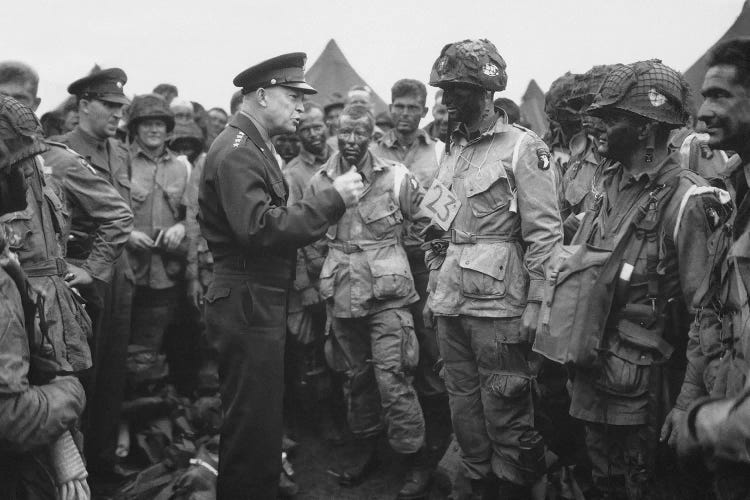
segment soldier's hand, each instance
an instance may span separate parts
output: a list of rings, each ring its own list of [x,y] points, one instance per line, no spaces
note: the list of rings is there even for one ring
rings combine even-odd
[[[434,328],[434,314],[432,310],[429,306],[426,301],[422,313],[422,317],[424,325],[429,328]]]
[[[661,430],[660,438],[660,442],[667,442],[668,445],[674,448],[676,448],[679,437],[679,430],[683,418],[685,418],[685,411],[681,410],[677,408],[673,408],[667,416]]]
[[[153,239],[149,237],[146,233],[140,231],[134,230],[130,234],[128,242],[128,246],[133,249],[148,250],[154,247],[154,243]]]
[[[528,302],[526,307],[522,316],[521,331],[522,338],[527,338],[530,343],[533,342],[536,333],[538,322],[540,308],[540,304],[536,302]]]
[[[168,250],[173,251],[177,249],[182,242],[185,236],[186,232],[185,226],[181,223],[177,223],[166,230],[163,237],[163,241],[165,246]]]
[[[203,292],[201,282],[197,279],[192,279],[187,281],[187,296],[190,302],[196,309],[200,311],[203,304]]]
[[[348,172],[337,177],[333,182],[333,186],[342,198],[347,208],[356,204],[361,196],[364,189],[364,186],[361,175],[357,171],[356,167],[352,166]]]
[[[69,287],[82,286],[87,286],[93,283],[93,278],[88,271],[80,267],[76,266],[72,264],[68,264],[68,272],[64,278],[65,281]]]

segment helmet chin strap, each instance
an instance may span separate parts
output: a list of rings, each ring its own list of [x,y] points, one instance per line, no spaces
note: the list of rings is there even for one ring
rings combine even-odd
[[[653,127],[649,127],[646,145],[645,151],[645,155],[644,159],[646,163],[650,163],[654,161],[655,141],[655,133]]]

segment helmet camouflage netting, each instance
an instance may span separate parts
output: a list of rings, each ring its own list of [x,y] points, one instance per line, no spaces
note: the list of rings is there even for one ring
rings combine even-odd
[[[689,88],[681,74],[665,65],[659,59],[642,61],[627,65],[616,65],[605,78],[593,102],[586,112],[592,115],[601,117],[607,113],[607,109],[614,108],[633,113],[649,119],[677,127],[685,125],[688,117],[687,109],[689,94]]]
[[[507,81],[506,64],[494,45],[485,39],[465,40],[449,44],[443,47],[440,55],[433,65],[430,77],[429,84],[436,87],[442,87],[459,84],[476,87],[491,91],[501,91],[505,89]]]
[[[578,118],[577,116],[578,110],[568,108],[568,99],[575,85],[577,78],[581,76],[567,72],[553,82],[545,95],[545,112],[551,120],[555,121],[568,120],[574,120]]]
[[[48,146],[43,141],[43,129],[38,119],[31,109],[11,97],[0,95],[0,169],[6,168],[26,159],[48,150]]]

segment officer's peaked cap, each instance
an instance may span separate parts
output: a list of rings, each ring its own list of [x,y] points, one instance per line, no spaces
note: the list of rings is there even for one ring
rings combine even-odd
[[[130,102],[123,92],[123,87],[127,81],[127,75],[121,68],[110,68],[97,71],[87,76],[75,81],[68,86],[68,92],[80,98],[93,99],[124,105]]]
[[[246,94],[257,89],[279,85],[298,89],[306,94],[314,94],[318,92],[306,82],[304,77],[307,55],[301,52],[296,52],[282,55],[266,60],[243,71],[234,78],[233,85],[242,88],[242,93]]]

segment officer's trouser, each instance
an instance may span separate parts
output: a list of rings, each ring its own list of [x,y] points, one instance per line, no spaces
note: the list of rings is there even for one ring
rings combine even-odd
[[[48,460],[49,448],[44,448],[36,452],[19,455],[11,455],[5,456],[0,451],[0,497],[4,500],[54,500],[58,498],[53,472]]]
[[[224,418],[220,434],[219,475],[217,482],[217,500],[276,500],[281,465],[282,409],[284,382],[284,351],[286,327],[287,297],[291,281],[272,274],[273,270],[269,268],[269,275],[252,274],[242,271],[232,272],[217,266],[214,281],[207,291],[205,315],[208,341],[218,352],[220,388]]]
[[[389,442],[394,451],[405,454],[417,452],[424,443],[425,425],[422,411],[412,381],[411,373],[418,363],[418,345],[414,331],[411,313],[406,308],[385,310],[362,318],[331,318],[332,329],[347,364],[347,381],[345,391],[349,404],[348,420],[351,431],[355,436],[363,438],[377,435],[382,428],[381,412],[385,420]]]
[[[94,341],[92,347],[93,367],[90,381],[87,390],[87,415],[85,419],[84,432],[86,439],[85,450],[90,470],[100,468],[105,470],[112,467],[116,462],[115,451],[123,398],[127,379],[126,362],[131,326],[131,311],[134,289],[133,279],[127,253],[123,252],[114,265],[111,287],[101,287],[106,291],[103,297],[104,313],[93,319]]]
[[[445,364],[446,387],[449,395],[454,431],[462,452],[463,462],[471,479],[486,478],[492,470],[499,479],[519,484],[532,484],[544,474],[544,446],[534,425],[533,390],[536,375],[540,365],[540,358],[532,352],[530,344],[520,337],[521,318],[483,318],[459,316],[455,317],[438,317],[438,337],[441,354]],[[521,441],[525,443],[535,443],[535,447],[521,451]]]

